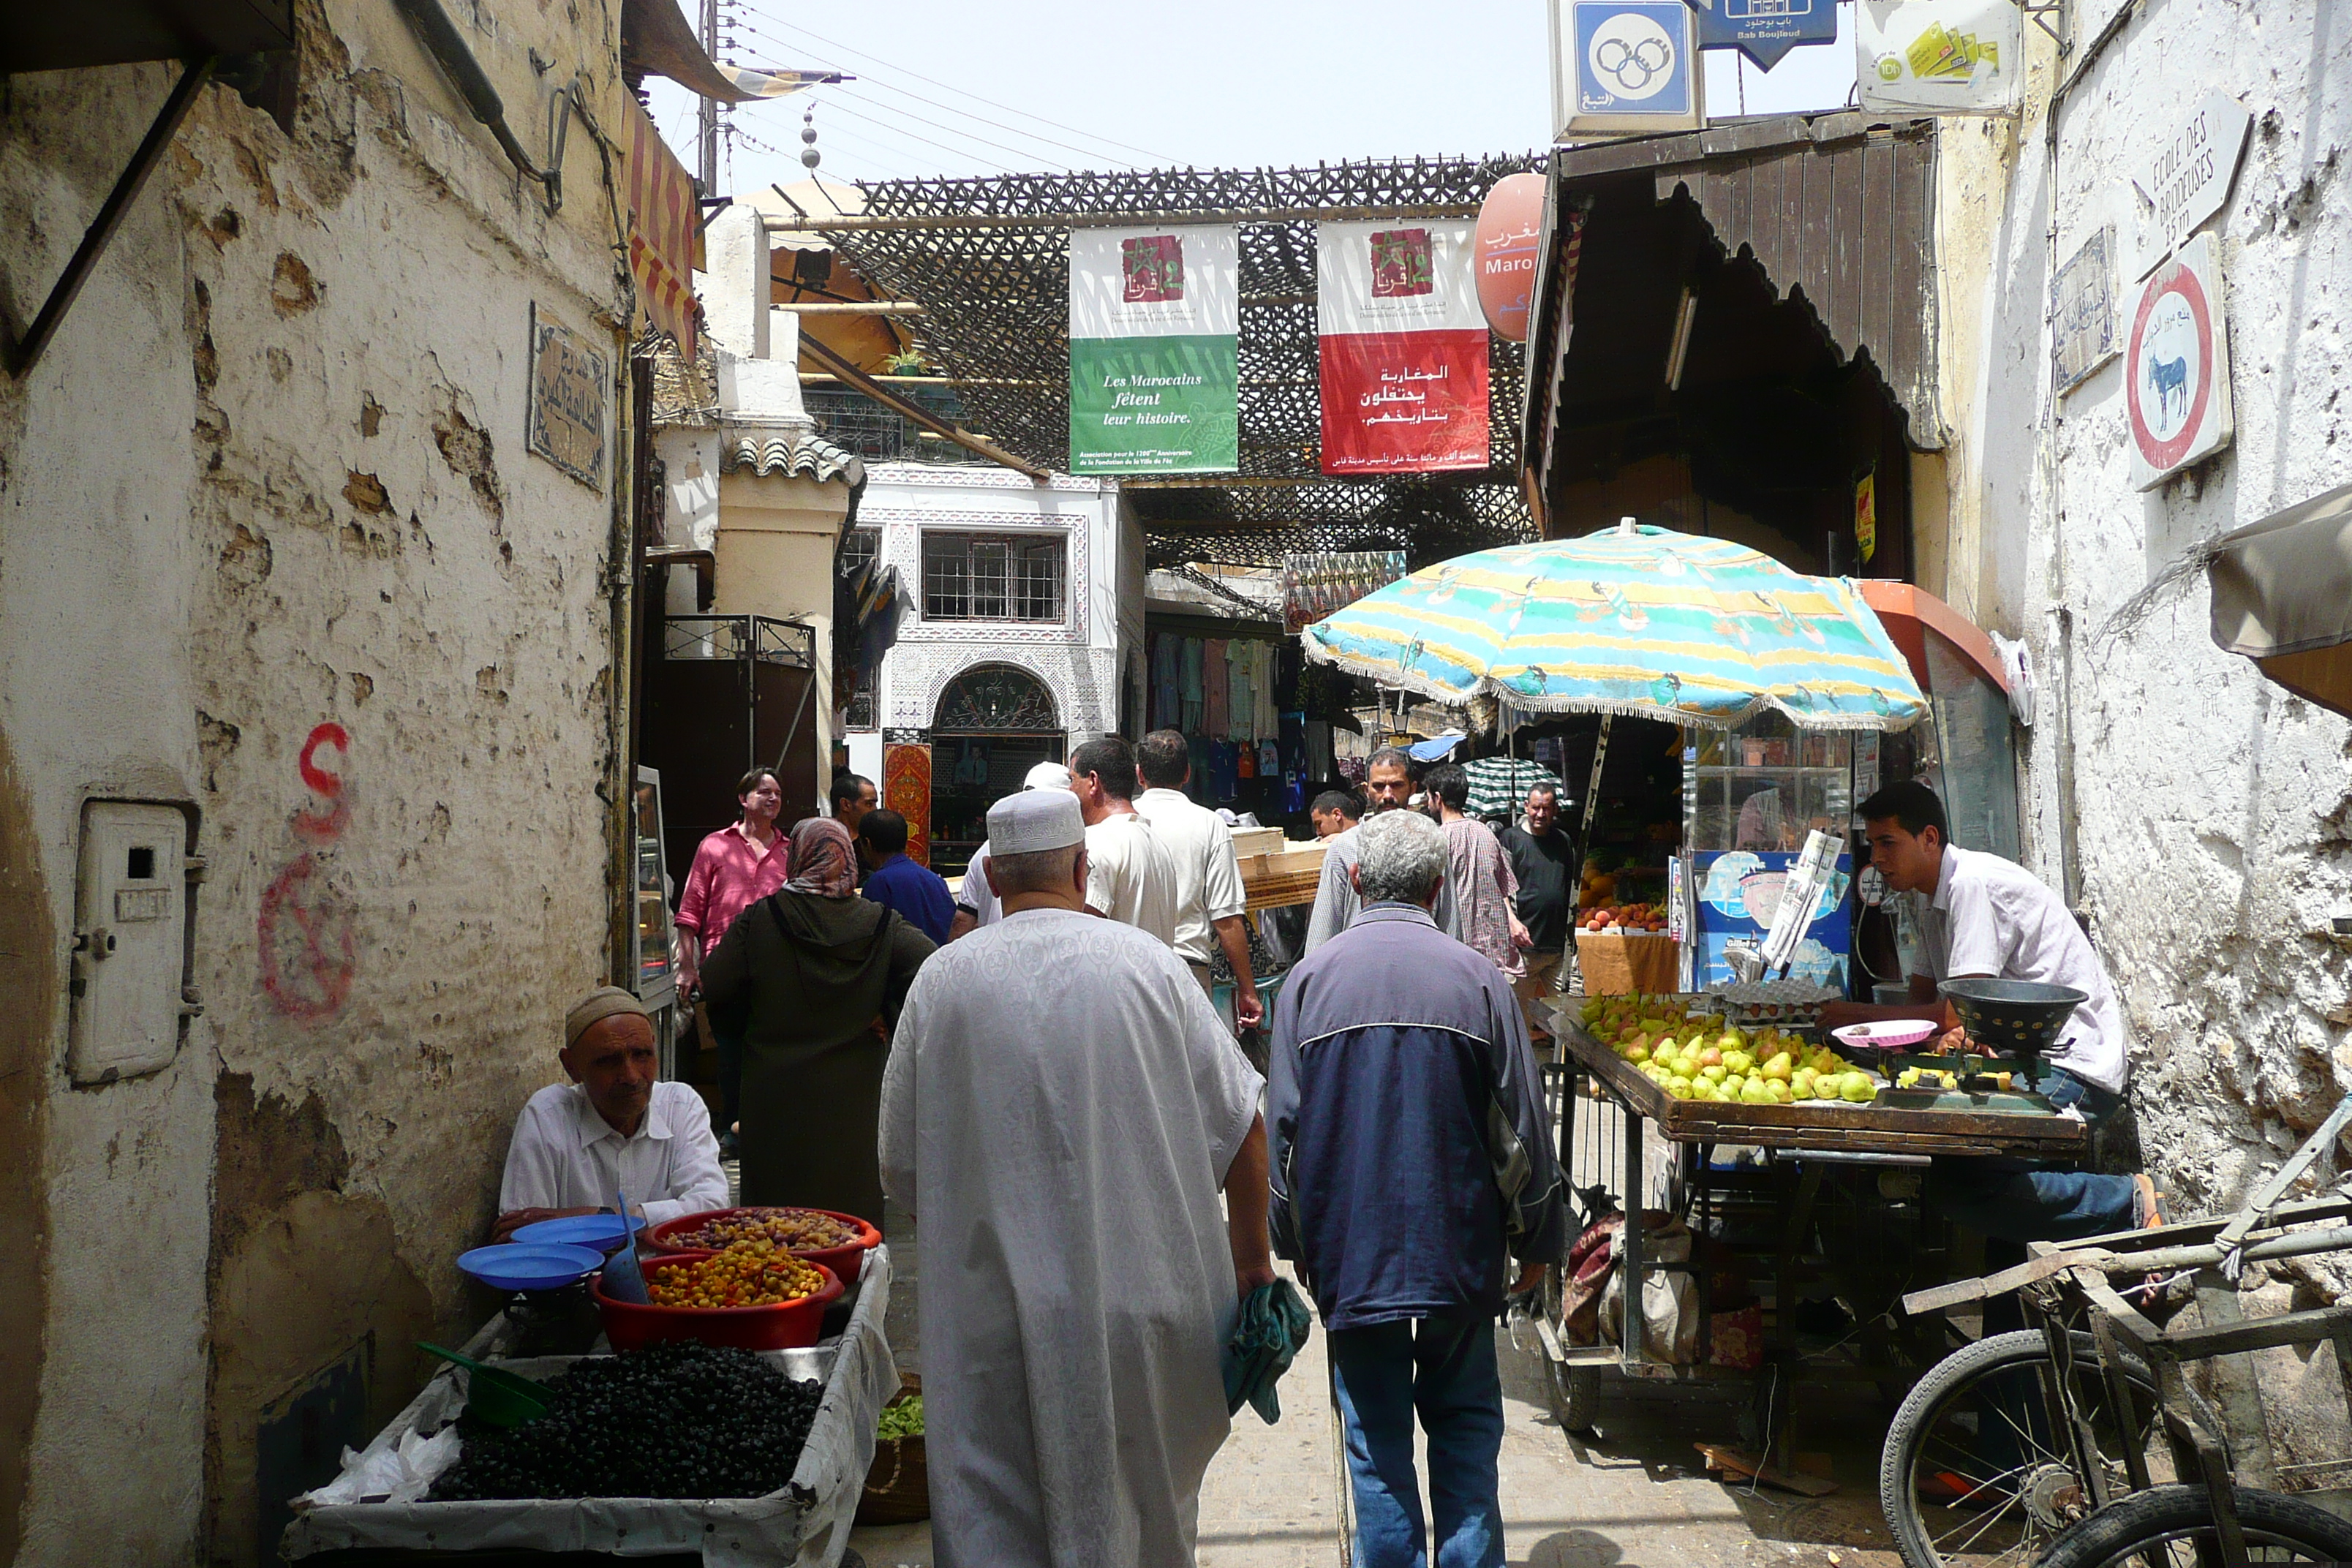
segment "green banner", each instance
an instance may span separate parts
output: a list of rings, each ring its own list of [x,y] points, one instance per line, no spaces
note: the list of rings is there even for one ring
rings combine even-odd
[[[1070,471],[1075,475],[1235,471],[1238,466],[1237,339],[1232,335],[1075,339],[1071,341]]]

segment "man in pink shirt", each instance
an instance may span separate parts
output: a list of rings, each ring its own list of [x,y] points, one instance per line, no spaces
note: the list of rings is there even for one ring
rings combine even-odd
[[[708,835],[698,848],[674,920],[681,934],[681,979],[689,998],[698,996],[700,966],[745,908],[782,888],[789,871],[788,838],[775,826],[782,803],[782,788],[772,771],[753,768],[738,784],[742,820]],[[731,1157],[735,1151],[742,1058],[742,1038],[713,1032],[712,1043],[718,1052],[722,1109],[719,1130],[722,1152]]]

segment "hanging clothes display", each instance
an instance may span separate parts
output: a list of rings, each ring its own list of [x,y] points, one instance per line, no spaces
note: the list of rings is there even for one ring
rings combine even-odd
[[[1223,739],[1227,731],[1231,692],[1226,654],[1228,644],[1221,639],[1208,639],[1204,642],[1202,663],[1204,697],[1204,714],[1202,732],[1212,739]]]
[[[1154,635],[1151,662],[1151,728],[1174,728],[1181,721],[1181,639],[1164,633]]]
[[[1252,681],[1255,650],[1260,645],[1251,642],[1237,641],[1227,644],[1227,672],[1229,695],[1226,729],[1223,738],[1239,742],[1251,738],[1250,731],[1255,716],[1255,700]]]
[[[1189,735],[1197,733],[1202,723],[1203,694],[1203,650],[1201,639],[1183,637],[1180,658],[1180,689],[1181,709],[1175,727]]]

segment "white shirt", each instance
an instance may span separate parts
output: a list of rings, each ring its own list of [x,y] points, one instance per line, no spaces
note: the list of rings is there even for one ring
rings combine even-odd
[[[1189,963],[1206,966],[1212,960],[1214,921],[1245,913],[1246,900],[1229,828],[1217,814],[1192,802],[1180,790],[1153,787],[1138,795],[1133,803],[1167,854],[1176,881],[1176,953]]]
[[[533,1093],[520,1114],[507,1156],[499,1197],[500,1214],[525,1208],[613,1207],[617,1188],[632,1207],[641,1206],[648,1225],[728,1205],[729,1194],[707,1104],[691,1087],[677,1081],[656,1081],[638,1134],[625,1140],[601,1117],[578,1084],[550,1085]]]
[[[989,851],[989,844],[984,840],[970,858],[956,897],[957,905],[973,915],[977,923],[982,926],[992,925],[1002,918],[1001,903],[989,883],[985,870]]]
[[[2089,999],[2073,1014],[2045,1058],[2085,1081],[2121,1094],[2128,1074],[2126,1045],[2114,988],[2096,953],[2058,894],[2021,867],[1999,856],[1947,846],[1934,898],[1907,893],[1935,980],[1977,975],[2060,985],[2082,991]]]
[[[1111,919],[1144,930],[1172,948],[1175,942],[1177,895],[1174,871],[1149,825],[1138,815],[1118,812],[1085,829],[1089,866],[1087,903]]]
[[[916,1214],[945,1260],[919,1293],[933,1536],[941,1563],[987,1568],[1192,1568],[1200,1479],[1229,1429],[1219,1361],[1238,1302],[1219,1189],[1256,1115],[1262,1084],[1192,976],[1168,948],[1139,931],[1085,912],[1033,908],[939,950],[916,976],[898,1025],[882,1084],[877,1155],[886,1193]]]

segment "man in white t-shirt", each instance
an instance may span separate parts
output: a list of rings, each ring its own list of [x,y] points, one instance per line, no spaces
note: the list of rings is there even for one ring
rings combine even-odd
[[[2085,934],[2057,894],[2025,869],[2000,857],[1950,846],[1943,804],[1924,784],[1903,781],[1881,790],[1860,805],[1874,865],[1894,892],[1909,898],[1931,973],[1912,975],[1912,1006],[1835,1004],[1822,1010],[1825,1027],[1872,1017],[1935,1017],[1941,1028],[1957,1029],[1957,1016],[1936,991],[1938,982],[1957,978],[1993,978],[2067,986],[2086,995],[2044,1056],[2039,1089],[2051,1103],[2095,1125],[2121,1107],[2129,1068],[2120,1011],[2111,981]],[[1950,1216],[1984,1234],[2011,1241],[2063,1240],[2162,1223],[2148,1177],[2046,1169],[2012,1158],[1938,1160],[1934,1192]]]
[[[1139,783],[1131,746],[1115,734],[1082,744],[1071,754],[1070,770],[1086,826],[1088,868],[1087,906],[1108,918],[1143,929],[1173,949],[1176,928],[1175,873],[1151,831],[1131,803]]]
[[[1177,886],[1175,949],[1205,990],[1211,990],[1212,942],[1223,952],[1236,978],[1235,1022],[1238,1028],[1252,1028],[1262,1021],[1264,1010],[1253,978],[1245,925],[1246,902],[1229,827],[1217,814],[1191,801],[1182,789],[1190,776],[1189,747],[1181,731],[1162,729],[1147,734],[1136,752],[1139,780],[1146,787],[1133,803],[1168,856]]]
[[[1001,917],[1001,904],[992,890],[985,872],[990,846],[984,839],[971,858],[956,895],[956,910],[948,939],[952,942],[978,927],[995,923]],[[1034,764],[1025,776],[1023,790],[1069,789],[1072,774],[1065,763],[1048,761]]]

